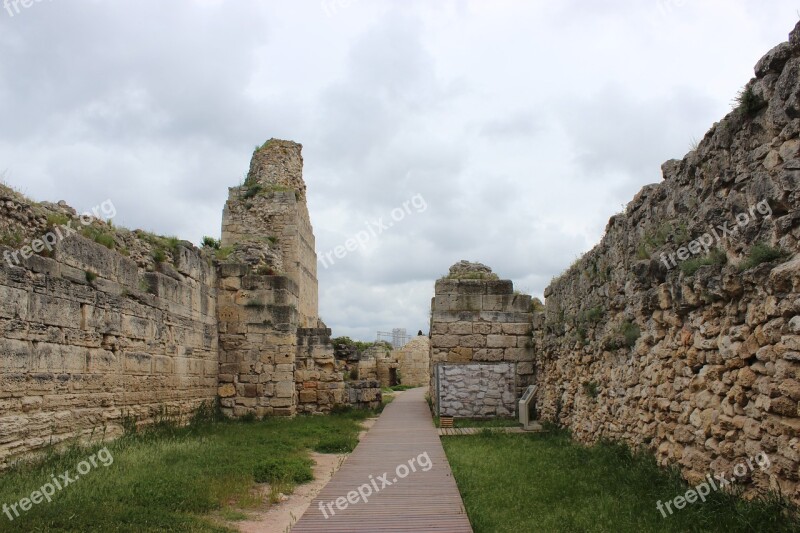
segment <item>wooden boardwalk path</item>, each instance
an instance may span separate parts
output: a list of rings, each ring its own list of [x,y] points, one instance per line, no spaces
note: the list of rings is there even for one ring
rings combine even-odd
[[[301,519],[292,529],[292,533],[422,532],[465,533],[472,532],[460,495],[424,397],[426,388],[417,388],[402,393],[389,405],[333,478],[313,501]]]

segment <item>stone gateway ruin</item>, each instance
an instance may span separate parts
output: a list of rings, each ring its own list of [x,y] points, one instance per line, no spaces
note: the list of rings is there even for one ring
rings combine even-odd
[[[511,280],[498,280],[487,266],[462,261],[451,268],[448,276],[436,282],[435,295],[432,301],[431,340],[431,397],[436,413],[441,416],[474,417],[514,416],[517,402],[524,390],[533,381],[533,358],[531,296],[515,294]]]
[[[444,417],[514,417],[518,400],[529,385],[537,386],[533,406],[540,419],[569,428],[576,439],[587,443],[608,439],[647,449],[663,465],[675,465],[693,485],[712,472],[723,472],[760,454],[769,454],[771,468],[755,471],[743,482],[747,494],[778,492],[800,505],[800,23],[789,37],[759,60],[733,111],[713,126],[693,151],[662,166],[663,181],[644,187],[621,213],[611,217],[599,244],[548,285],[543,306],[480,263],[459,262],[435,284],[429,336],[395,352],[387,347],[370,354],[334,353],[330,331],[319,317],[314,235],[307,206],[300,144],[272,139],[256,150],[245,182],[230,189],[223,217],[222,238],[199,249],[188,242],[117,228],[93,217],[83,221],[67,204],[35,203],[7,187],[0,187],[0,229],[6,237],[0,253],[12,253],[61,228],[72,228],[55,245],[0,264],[0,465],[69,439],[120,435],[125,419],[147,423],[165,412],[184,416],[215,401],[228,417],[327,414],[337,405],[374,406],[381,401],[380,386],[404,376],[413,384],[427,384],[434,411]]]

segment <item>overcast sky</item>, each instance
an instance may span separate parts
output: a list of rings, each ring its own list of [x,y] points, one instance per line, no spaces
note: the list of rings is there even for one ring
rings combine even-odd
[[[682,158],[692,144],[731,109],[731,100],[752,75],[755,61],[786,37],[798,19],[800,2],[781,0],[538,1],[460,0],[294,0],[290,1],[196,0],[38,0],[27,8],[9,6],[0,12],[0,171],[6,170],[6,182],[37,200],[63,200],[82,210],[111,198],[118,209],[115,224],[173,235],[198,243],[205,234],[218,237],[227,188],[242,182],[254,146],[274,136],[303,143],[310,210],[320,256],[382,219],[386,226],[397,207],[405,213],[360,249],[319,269],[321,316],[335,333],[365,340],[394,327],[426,331],[434,281],[459,259],[482,261],[521,290],[540,296],[551,279],[599,241],[607,221],[645,184],[661,181],[660,164],[670,158]]]

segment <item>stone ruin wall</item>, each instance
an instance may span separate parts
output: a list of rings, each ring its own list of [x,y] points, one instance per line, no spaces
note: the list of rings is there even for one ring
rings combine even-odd
[[[350,379],[351,372],[359,379],[377,381],[381,387],[390,387],[394,385],[416,386],[427,386],[429,382],[429,371],[430,339],[425,336],[419,336],[414,338],[401,348],[392,350],[388,344],[382,342],[373,345],[361,352],[355,346],[344,344],[335,345],[335,358],[346,379]],[[397,382],[392,383],[392,369],[396,372]]]
[[[535,316],[535,345],[538,388],[537,407],[541,418],[565,425],[584,443],[608,438],[651,449],[660,463],[678,465],[691,484],[710,474],[730,473],[733,467],[764,451],[773,465],[766,472],[756,468],[747,484],[750,493],[772,490],[800,502],[800,183],[800,24],[789,41],[772,50],[756,65],[756,76],[747,86],[754,101],[749,113],[739,108],[713,126],[700,144],[681,161],[670,161],[663,165],[663,182],[645,187],[622,213],[611,218],[601,243],[546,289],[546,311]],[[668,259],[682,247],[723,224],[739,229],[709,247],[719,252],[682,252],[683,257],[705,258],[706,267]],[[788,255],[743,271],[739,264],[758,242],[782,248]]]
[[[277,274],[284,274],[294,281],[299,291],[298,309],[301,327],[316,328],[318,324],[318,289],[315,240],[306,201],[306,187],[302,175],[303,164],[302,145],[289,141],[272,139],[254,152],[249,172],[244,184],[230,189],[229,199],[223,212],[222,247],[236,246],[244,247],[249,253],[244,261],[255,267],[269,267]]]
[[[508,280],[442,279],[436,282],[432,308],[430,354],[430,394],[436,412],[444,416],[475,417],[514,416],[518,399],[526,387],[532,383],[534,370],[533,359],[531,297],[514,293],[512,282]]]
[[[296,414],[295,370],[298,320],[297,311],[298,289],[295,283],[285,276],[255,275],[247,265],[230,263],[219,266],[220,286],[218,301],[219,337],[219,394],[221,406],[225,415],[238,417],[251,413],[259,417],[271,415],[290,416]]]
[[[302,175],[302,146],[296,143],[272,139],[254,152],[248,177],[241,186],[231,188],[223,215],[221,247],[234,250],[220,265],[220,395],[223,411],[230,416],[257,415],[292,416],[299,413],[328,413],[336,404],[349,403],[364,407],[375,407],[381,400],[380,387],[374,383],[345,384],[343,374],[336,364],[330,339],[331,332],[318,317],[318,283],[316,277],[315,241],[306,203],[306,187]]]
[[[215,263],[210,253],[186,242],[114,227],[97,219],[82,229],[76,212],[64,204],[36,203],[0,184],[0,252],[12,253],[67,221],[90,237],[75,235],[13,267],[0,261],[0,463],[3,467],[15,459],[68,439],[117,437],[128,419],[145,425],[161,415],[187,417],[203,403],[218,401],[228,416],[260,416],[328,412],[337,403],[374,408],[382,402],[379,383],[367,380],[345,384],[333,357],[329,331],[318,318],[315,242],[305,201],[300,144],[272,140],[254,154],[251,170],[260,193],[248,195],[248,186],[233,187],[223,217],[222,260]],[[107,238],[105,246],[97,243],[94,234]]]
[[[212,403],[216,395],[218,369],[215,272],[202,252],[186,244],[180,246],[172,268],[165,265],[164,272],[145,272],[131,259],[76,234],[58,243],[50,257],[34,255],[17,267],[0,262],[0,424],[0,464],[66,440],[119,436],[126,416],[144,424],[161,415],[188,415],[205,402]],[[97,276],[89,282],[88,271]]]
[[[424,336],[413,337],[403,348],[393,350],[384,356],[376,359],[376,369],[377,377],[382,386],[391,386],[391,370],[395,369],[399,384],[409,386],[427,386],[430,380],[429,373],[430,339]]]

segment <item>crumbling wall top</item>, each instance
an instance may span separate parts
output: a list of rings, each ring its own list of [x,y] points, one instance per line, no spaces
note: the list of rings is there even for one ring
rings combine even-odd
[[[303,163],[302,150],[302,145],[291,141],[276,139],[270,139],[254,151],[246,181],[246,186],[260,185],[264,187],[283,187],[300,192],[302,197],[305,198],[306,186],[302,176]]]

